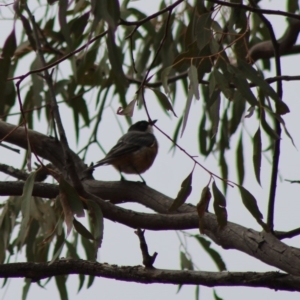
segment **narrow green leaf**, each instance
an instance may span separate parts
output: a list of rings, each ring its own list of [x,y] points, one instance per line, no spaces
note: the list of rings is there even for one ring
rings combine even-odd
[[[191,187],[192,181],[192,177],[194,169],[193,167],[193,169],[189,175],[184,179],[181,185],[181,188],[178,193],[171,206],[169,209],[169,211],[174,211],[180,207],[186,201],[192,190],[192,185]]]
[[[59,21],[61,32],[68,47],[69,51],[73,50],[72,47],[72,41],[70,32],[69,27],[67,23],[67,18],[68,0],[60,0],[59,3],[58,19]]]
[[[63,231],[62,234],[56,236],[56,242],[53,251],[53,256],[49,264],[51,264],[58,258],[62,251],[63,247],[65,243],[65,235]]]
[[[120,10],[119,1],[117,0],[106,0],[98,1],[94,0],[90,2],[92,3],[92,9],[95,16],[95,24],[96,24],[102,19],[107,22],[114,32],[116,28],[117,27],[120,16]]]
[[[259,127],[255,134],[253,138],[253,164],[256,177],[258,183],[261,185],[260,179],[261,161],[262,144],[261,140],[261,136],[260,127]]]
[[[176,293],[177,295],[181,289],[183,285],[182,284],[178,284],[178,287]]]
[[[135,97],[124,109],[121,107],[118,108],[117,113],[118,115],[122,115],[130,117],[134,116],[133,115],[134,109],[136,105],[137,99],[137,97]]]
[[[172,140],[177,143],[179,133],[183,119],[182,117],[181,117],[178,122],[175,129]],[[176,148],[175,145],[176,144],[173,144],[170,149],[170,152],[173,148],[174,149],[174,153]]]
[[[244,163],[244,152],[243,145],[242,132],[241,134],[238,143],[237,149],[236,152],[236,163],[238,174],[238,180],[240,185],[242,185],[244,181],[245,170]]]
[[[27,294],[28,296],[29,289],[31,285],[31,279],[27,278],[25,278],[25,285],[23,286],[22,295],[22,300],[26,300],[27,298]]]
[[[255,106],[259,104],[256,98],[252,92],[244,74],[243,73],[239,71],[239,69],[232,65],[228,64],[227,68],[229,72],[232,76],[231,75],[231,79],[233,83],[244,98],[248,101],[251,106]]]
[[[72,210],[73,214],[77,216],[78,217],[84,217],[85,215],[82,201],[79,196],[75,189],[61,176],[60,175],[59,184],[59,188],[61,193],[65,193],[67,197],[68,202]]]
[[[188,76],[190,80],[191,89],[193,90],[193,93],[196,99],[199,100],[200,98],[199,89],[199,85],[197,69],[194,65],[191,65],[189,70],[188,72]]]
[[[10,74],[12,69],[11,58],[13,56],[16,49],[16,43],[15,30],[14,28],[7,38],[3,46],[2,51],[0,58],[0,84],[1,88],[0,99],[0,115],[2,115],[7,109],[7,104],[10,108],[13,104],[15,99],[7,99],[14,95],[12,95],[14,88],[14,84],[7,82],[7,78],[8,78]]]
[[[107,39],[107,43],[108,57],[112,68],[111,72],[113,75],[114,80],[115,78],[115,82],[119,91],[124,91],[124,90],[128,85],[128,81],[125,75],[122,67],[123,65],[123,61],[122,48],[115,44],[115,37],[114,33],[110,30],[108,32]]]
[[[281,101],[276,102],[276,113],[280,115],[283,115],[290,112],[289,107],[288,109],[287,103],[286,105],[283,101],[279,100]]]
[[[227,217],[226,204],[226,200],[224,196],[221,192],[217,187],[215,183],[216,182],[213,182],[212,187],[214,198],[214,209],[217,219],[218,224],[221,229],[225,227],[227,224]]]
[[[25,183],[23,188],[23,192],[21,198],[21,209],[23,218],[21,222],[20,229],[19,237],[20,241],[20,246],[18,247],[22,247],[27,236],[27,230],[29,225],[31,213],[32,192],[35,180],[36,172],[32,172],[28,177]]]
[[[224,151],[220,151],[219,166],[220,164],[222,178],[227,179],[228,177],[228,166],[225,157],[225,153]],[[222,181],[223,186],[225,194],[226,195],[228,185],[227,185],[226,181]]]
[[[76,247],[71,243],[66,240],[65,242],[68,250],[67,254],[67,258],[68,257],[76,259],[80,259],[79,255],[77,253]]]
[[[210,190],[208,186],[205,186],[202,190],[201,197],[196,207],[199,218],[199,230],[201,234],[204,234],[204,229],[205,225],[204,220],[204,215],[208,210],[209,203],[211,198],[211,194]]]
[[[86,276],[82,274],[80,274],[79,277],[79,284],[77,292],[78,294],[80,292],[84,284],[85,280],[85,278]]]
[[[183,134],[186,127],[187,122],[188,118],[191,105],[192,101],[194,95],[192,89],[189,89],[188,92],[188,96],[185,109],[184,114],[182,127],[181,136],[181,138]]]
[[[241,123],[242,117],[244,115],[246,106],[246,102],[240,93],[241,92],[235,91],[233,99],[232,113],[232,117],[230,121],[230,135],[232,135],[234,134]]]
[[[196,285],[195,292],[195,300],[199,300],[200,298],[200,286],[198,285]]]
[[[17,46],[15,31],[15,28],[13,28],[13,29],[6,39],[3,46],[2,50],[2,54],[1,56],[6,58],[7,57],[13,57]]]
[[[219,88],[227,99],[232,100],[233,98],[234,93],[234,89],[229,86],[230,81],[230,77],[223,74],[216,68],[213,71],[213,75],[215,79],[216,83],[216,87]]]
[[[93,236],[87,228],[74,218],[73,221],[74,229],[75,227],[76,231],[86,238],[92,240],[94,240],[94,237]]]
[[[239,70],[243,73],[243,75],[258,86],[268,95],[276,102],[281,101],[274,89],[266,82],[259,72],[255,70],[252,66],[248,64],[243,60],[238,58],[237,63],[238,61],[238,66]]]
[[[291,13],[297,13],[295,12],[299,11],[299,0],[288,0],[287,3],[287,11]]]
[[[170,90],[168,86],[168,76],[173,67],[174,66],[170,66],[166,68],[161,72],[161,76],[162,84],[164,88],[166,94],[169,94],[170,92]]]
[[[66,281],[67,277],[64,275],[58,275],[60,276],[55,276],[55,279],[56,285],[58,289],[60,295],[60,299],[63,300],[68,300],[68,294],[66,286]]]
[[[173,107],[169,100],[167,96],[159,90],[157,89],[151,89],[155,94],[159,101],[159,102],[164,109],[168,111],[172,111],[175,117],[177,117],[174,110],[173,111]]]
[[[100,248],[102,243],[104,226],[103,223],[103,214],[99,205],[96,203],[92,201],[88,201],[87,203],[89,210],[89,215],[91,224],[90,228],[91,227],[93,231],[94,240],[95,252],[95,256],[96,258],[98,248]]]
[[[43,99],[41,93],[43,92],[44,86],[44,81],[41,76],[40,77],[37,73],[33,73],[32,75],[31,73],[33,92],[33,101],[32,105],[35,106],[40,107],[43,101]],[[42,68],[43,66],[39,56],[37,55],[35,59],[32,63],[30,69],[30,71]]]
[[[87,260],[94,261],[96,260],[95,253],[94,243],[87,239],[82,236],[81,237],[81,242],[85,252]]]
[[[211,242],[204,238],[198,235],[194,235],[194,236],[199,243],[200,243],[203,248],[212,259],[216,265],[219,271],[223,271],[227,270],[226,265],[221,256],[217,251],[212,248],[211,247]]]
[[[212,37],[212,32],[210,28],[211,26],[212,21],[211,16],[211,12],[207,13],[206,13],[199,16],[197,21],[196,30],[197,43],[199,50],[202,50],[210,41]]]
[[[267,122],[265,116],[265,111],[263,110],[261,110],[260,117],[261,125],[264,130],[271,138],[275,140],[279,139],[279,137],[277,133],[275,131]]]
[[[212,124],[212,131],[211,129],[212,134],[211,138],[213,138],[218,132],[220,117],[220,105],[221,101],[219,95],[218,97],[210,107],[209,111],[210,117]]]
[[[242,186],[238,186],[240,191],[243,203],[248,210],[260,225],[267,231],[269,231],[268,227],[267,226],[262,220],[263,216],[260,211],[257,205],[257,202],[253,195],[247,190],[243,187]]]
[[[66,193],[63,192],[62,191],[58,197],[58,198],[63,209],[64,215],[64,219],[67,229],[67,236],[69,235],[73,227],[73,223],[74,215],[67,196]]]
[[[193,264],[191,260],[187,258],[186,254],[184,252],[180,251],[180,259],[181,269],[183,270],[187,269],[188,270],[193,270],[194,268],[193,269]]]
[[[87,289],[91,287],[95,279],[95,276],[89,276],[89,279],[87,285]]]
[[[223,298],[221,298],[217,295],[216,290],[217,289],[213,289],[214,300],[223,300]]]

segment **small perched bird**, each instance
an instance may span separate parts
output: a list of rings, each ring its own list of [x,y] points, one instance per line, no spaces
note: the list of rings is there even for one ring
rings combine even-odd
[[[120,138],[117,143],[107,154],[102,160],[98,161],[95,165],[88,168],[90,170],[102,165],[112,165],[120,172],[130,174],[136,174],[140,175],[150,168],[158,152],[158,143],[154,135],[152,126],[158,121],[156,120],[150,122],[144,121],[140,121],[130,126],[127,133]]]

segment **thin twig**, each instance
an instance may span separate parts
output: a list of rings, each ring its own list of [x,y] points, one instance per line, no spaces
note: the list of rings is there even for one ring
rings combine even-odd
[[[229,186],[234,187],[234,185],[236,186],[240,186],[239,185],[231,181],[232,180],[225,179],[221,177],[210,171],[197,161],[194,156],[191,155],[183,148],[177,143],[167,134],[162,130],[155,124],[153,126],[165,136],[179,149],[187,155],[194,163],[198,165],[208,173],[212,176],[217,178],[221,180],[222,181],[226,182]]]
[[[300,20],[300,15],[295,14],[277,10],[262,9],[260,8],[235,3],[222,1],[218,0],[207,0],[205,1],[211,2],[224,6],[235,8],[244,9],[248,11],[254,12],[259,14],[278,15]]]
[[[144,86],[148,78],[150,72],[160,52],[167,37],[170,20],[173,8],[173,7],[169,9],[168,17],[167,19],[165,32],[163,37],[151,63],[136,93],[137,95],[140,91],[142,93],[142,97],[148,119],[151,120],[151,119],[147,106],[144,95]]]
[[[271,231],[275,230],[274,229],[274,212],[276,192],[277,185],[278,169],[280,154],[281,132],[281,126],[279,121],[275,118],[275,131],[279,138],[275,142],[273,157],[272,171],[271,175],[270,188],[269,200],[268,205],[268,209],[267,224]],[[271,24],[261,11],[255,11],[259,16],[268,29],[273,46],[274,50],[274,54],[276,71],[276,76],[280,78],[281,74],[280,49],[279,44],[276,38],[273,28]],[[280,100],[281,101],[283,94],[282,83],[281,78],[277,82],[277,93]],[[250,0],[250,3],[255,7],[254,1]]]
[[[158,254],[157,252],[153,252],[155,253],[151,256],[148,251],[148,247],[144,236],[145,230],[142,230],[138,228],[136,231],[134,231],[137,236],[138,236],[140,243],[140,248],[142,253],[143,259],[143,263],[146,268],[154,268],[153,265]]]
[[[275,230],[274,235],[280,240],[287,238],[292,238],[298,235],[300,235],[300,228],[297,228],[286,232],[282,231],[276,231]]]
[[[27,172],[23,171],[20,170],[8,165],[4,164],[0,164],[0,172],[2,172],[8,175],[18,179],[20,180],[24,180],[24,181],[28,178],[29,174]]]
[[[7,79],[7,81],[17,80],[19,79],[23,79],[32,74],[36,73],[40,73],[53,67],[59,64],[65,60],[71,57],[75,54],[83,50],[89,45],[93,43],[99,39],[100,38],[104,36],[109,32],[107,30],[96,36],[90,40],[82,46],[75,50],[67,54],[61,58],[52,63],[49,64],[39,69],[32,70],[23,75],[18,76],[10,78]]]
[[[53,113],[54,119],[59,132],[60,141],[62,146],[63,151],[67,170],[70,177],[75,188],[79,193],[83,191],[83,187],[78,175],[76,169],[69,147],[67,139],[65,132],[59,112],[59,108],[57,103],[51,74],[48,71],[47,64],[43,54],[40,39],[39,41],[38,30],[36,24],[35,19],[25,2],[24,7],[31,21],[36,42],[38,54],[40,59],[43,66],[43,71],[44,77],[49,89],[50,98],[50,102]]]

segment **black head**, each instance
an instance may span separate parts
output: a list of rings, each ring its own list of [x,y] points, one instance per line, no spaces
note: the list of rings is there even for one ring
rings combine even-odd
[[[140,121],[134,124],[129,127],[128,132],[133,131],[148,132],[152,132],[152,127],[156,122],[158,120],[154,120],[150,122],[146,121]]]

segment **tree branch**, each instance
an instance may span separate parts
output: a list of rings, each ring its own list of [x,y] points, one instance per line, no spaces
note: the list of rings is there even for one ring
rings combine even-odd
[[[277,10],[261,9],[262,8],[253,7],[241,4],[236,3],[228,2],[217,0],[207,0],[205,1],[212,2],[218,4],[222,6],[226,6],[234,8],[242,9],[253,12],[270,15],[278,15],[292,18],[300,20],[300,16],[296,14],[286,12]]]
[[[105,218],[125,225],[134,228],[140,228],[152,230],[167,230],[190,229],[198,228],[199,224],[199,219],[195,207],[191,205],[184,205],[178,209],[178,211],[171,215],[168,210],[174,200],[140,183],[132,182],[104,182],[93,180],[91,175],[85,174],[86,166],[77,155],[73,153],[74,159],[80,177],[85,190],[90,194],[89,198],[99,204]],[[254,257],[268,264],[294,275],[300,275],[300,250],[286,245],[280,241],[270,233],[262,232],[261,233],[230,222],[223,230],[220,230],[214,214],[206,213],[204,219],[204,233],[219,245],[226,249],[235,249]],[[28,134],[35,147],[37,154],[53,163],[59,169],[63,169],[63,156],[60,144],[52,138],[28,129]],[[0,139],[10,133],[7,137],[6,141],[24,148],[27,148],[26,136],[24,134],[24,128],[20,127],[13,131],[11,130],[17,127],[0,121]],[[110,202],[116,203],[127,202],[137,202],[159,213],[155,214],[139,213],[119,207]],[[6,182],[0,185],[0,195],[16,194],[18,185],[20,195],[22,192],[23,182],[16,182],[9,184]],[[46,194],[43,197],[49,198],[51,196]],[[43,184],[44,187],[49,188],[47,184]],[[112,202],[105,201],[100,199],[107,199]]]
[[[197,229],[199,225],[199,219],[195,206],[184,204],[175,214],[168,214],[168,210],[173,200],[149,187],[139,183],[131,182],[105,182],[93,180],[84,180],[83,184],[86,191],[103,199],[108,199],[115,203],[128,202],[136,202],[156,211],[160,214],[140,213],[119,207],[109,202],[105,201],[97,202],[100,206],[105,218],[125,225],[135,229],[140,228],[151,230],[172,230]],[[231,222],[222,230],[220,230],[215,215],[210,213],[205,213],[204,220],[204,233],[216,243],[225,249],[235,249],[256,258],[265,263],[273,266],[294,275],[300,275],[300,250],[296,248],[290,247],[280,241],[270,233],[255,231]],[[0,184],[0,195],[22,193],[23,182],[5,182]],[[37,193],[42,197],[49,197],[48,192],[55,197],[55,187],[58,195],[58,187],[54,185],[35,183],[33,191],[33,194]]]
[[[300,277],[276,272],[257,273],[255,272],[218,272],[166,270],[164,269],[149,269],[139,266],[119,266],[81,260],[69,259],[62,259],[51,264],[31,262],[27,263],[17,263],[5,264],[0,266],[0,278],[17,278],[21,277],[33,279],[31,281],[36,281],[54,276],[74,274],[80,274],[108,278],[123,281],[149,284],[157,283],[195,285],[201,285],[210,287],[219,286],[232,286],[259,287],[287,291],[300,291]]]

